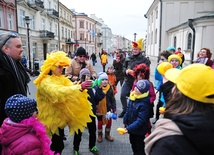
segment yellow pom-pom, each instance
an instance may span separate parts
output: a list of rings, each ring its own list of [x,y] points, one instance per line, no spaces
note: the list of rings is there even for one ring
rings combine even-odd
[[[117,132],[122,135],[125,134],[125,130],[126,132],[125,128],[117,128]]]
[[[159,113],[162,114],[165,112],[165,107],[160,107],[159,109]]]
[[[167,70],[174,67],[173,66],[171,63],[167,62],[163,62],[159,64],[157,68],[158,72],[163,75],[164,75]]]

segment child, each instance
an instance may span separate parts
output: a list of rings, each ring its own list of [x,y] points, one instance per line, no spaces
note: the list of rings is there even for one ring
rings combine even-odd
[[[46,155],[54,155],[54,152],[50,151],[50,145],[51,141],[48,137],[46,133],[45,128],[39,121],[36,117],[38,112],[37,105],[36,101],[20,94],[18,94],[11,96],[7,101],[5,107],[5,111],[8,117],[4,121],[1,128],[0,129],[0,142],[2,146],[2,154],[25,154]]]
[[[173,66],[173,68],[182,69],[182,67],[180,66],[182,62],[181,56],[176,54],[173,54],[168,57],[168,62],[172,64]]]
[[[112,123],[112,119],[106,119],[105,116],[107,112],[111,111],[116,114],[116,103],[114,95],[113,90],[110,85],[108,79],[108,75],[104,72],[100,72],[98,75],[98,79],[102,80],[101,85],[102,91],[104,92],[105,96],[98,104],[97,112],[96,113],[98,121],[98,137],[97,141],[100,142],[102,142],[102,126],[105,125],[106,125],[105,130],[105,137],[108,141],[112,142],[114,139],[110,136],[110,132]],[[97,93],[96,91],[95,96]]]
[[[116,77],[114,73],[114,68],[112,65],[108,67],[107,72],[109,83],[112,87],[115,95],[117,93],[116,82]]]
[[[134,83],[133,84],[132,91],[134,91],[134,88],[137,82],[140,80],[146,79],[147,80],[150,82],[150,87],[149,91],[150,101],[150,118],[153,118],[154,113],[153,109],[154,105],[154,102],[156,98],[156,94],[154,88],[154,87],[151,81],[149,81],[150,73],[150,68],[144,63],[142,63],[138,65],[133,69],[133,75],[135,79]],[[151,132],[151,123],[149,120],[148,125],[148,131],[146,135],[147,137]]]
[[[149,96],[150,82],[147,80],[139,80],[136,84],[134,91],[131,92],[129,101],[127,109],[123,119],[123,123],[124,123],[126,130],[125,128],[126,133],[129,133],[129,137],[132,148],[134,154],[139,155],[145,155],[144,148],[145,142],[144,144],[145,135],[148,129],[148,125],[150,112],[150,100]]]
[[[89,146],[90,152],[91,152],[95,155],[99,155],[99,150],[96,146],[96,122],[95,117],[91,117],[90,115],[92,122],[88,123],[87,122],[87,126],[89,133]],[[91,102],[93,109],[92,108],[94,115],[96,112],[96,106],[99,100],[99,98],[104,97],[104,93],[103,93],[101,88],[96,87],[96,94],[97,96],[94,95],[93,89],[89,89],[88,92],[89,96],[88,100]],[[79,146],[81,141],[82,133],[79,129],[79,131],[77,134],[75,131],[74,140],[73,138],[74,153],[75,155],[79,155]],[[80,82],[83,82],[87,80],[90,80],[91,76],[90,72],[87,68],[83,68],[80,72],[79,76],[80,80]]]

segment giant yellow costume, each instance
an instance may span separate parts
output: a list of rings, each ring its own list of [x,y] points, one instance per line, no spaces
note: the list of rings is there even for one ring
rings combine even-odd
[[[67,126],[69,127],[70,134],[75,133],[73,132],[78,132],[78,128],[83,132],[84,128],[87,126],[87,122],[91,122],[90,115],[94,117],[91,104],[88,100],[88,95],[87,90],[81,91],[81,86],[77,84],[75,85],[67,78],[63,75],[57,76],[49,73],[54,70],[59,66],[62,67],[69,66],[71,61],[63,51],[59,51],[57,52],[53,52],[49,55],[47,55],[47,58],[41,68],[41,72],[38,78],[34,82],[37,88],[36,97],[37,102],[39,111],[38,116],[40,120],[46,127],[49,137],[53,134],[58,134],[58,128],[62,129]]]

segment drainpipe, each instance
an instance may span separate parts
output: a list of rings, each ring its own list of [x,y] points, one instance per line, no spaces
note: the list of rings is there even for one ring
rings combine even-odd
[[[193,33],[193,41],[192,46],[191,59],[191,63],[193,63],[194,55],[195,39],[195,28],[193,26],[193,19],[188,19],[188,26],[192,29]]]
[[[162,41],[161,43],[162,29],[162,2],[163,4],[162,0],[160,0],[160,22],[159,31],[160,29],[159,36],[159,51],[158,58],[157,62],[159,62],[160,57],[161,47]]]

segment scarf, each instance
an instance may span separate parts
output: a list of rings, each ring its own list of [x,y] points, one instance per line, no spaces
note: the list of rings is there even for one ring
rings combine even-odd
[[[106,115],[107,111],[107,109],[106,96],[105,94],[105,97],[99,102],[98,107],[99,113],[102,115]],[[110,87],[109,83],[106,87],[102,87],[102,90],[106,95],[107,94],[107,92],[110,88]],[[102,120],[103,124],[107,124],[108,122],[108,120],[104,117],[102,117]]]
[[[130,94],[129,98],[131,99],[129,100],[136,101],[134,100],[139,99],[147,97],[149,95],[149,91],[146,92],[142,94],[138,95],[135,94],[133,90]]]
[[[40,123],[38,119],[34,117],[30,117],[30,118],[22,120],[21,123],[29,126],[32,126],[33,130],[40,141],[42,145],[43,151],[43,155],[54,155],[54,152],[50,150],[50,146],[51,142],[50,138],[48,137],[46,132],[45,127],[42,123]],[[57,155],[59,155],[58,153]]]

